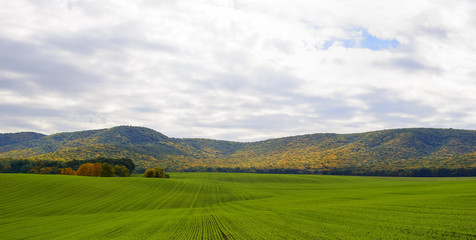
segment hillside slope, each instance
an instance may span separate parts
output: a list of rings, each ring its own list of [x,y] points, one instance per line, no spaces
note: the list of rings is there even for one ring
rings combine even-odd
[[[430,168],[465,169],[476,168],[476,130],[435,129],[420,128],[412,129],[397,129],[351,134],[313,134],[281,138],[249,143],[244,143],[206,139],[186,139],[170,138],[151,129],[140,127],[120,126],[115,128],[55,134],[47,136],[35,134],[0,142],[0,158],[25,158],[41,160],[59,160],[88,159],[102,156],[112,158],[126,157],[134,160],[139,169],[155,166],[164,166],[170,171],[208,171],[212,170],[225,171],[276,172],[293,172],[330,174],[356,174],[397,175],[401,172],[413,169]]]
[[[47,135],[31,132],[21,132],[19,133],[8,133],[0,134],[0,147],[9,145],[13,145],[31,140],[38,139],[46,136]]]

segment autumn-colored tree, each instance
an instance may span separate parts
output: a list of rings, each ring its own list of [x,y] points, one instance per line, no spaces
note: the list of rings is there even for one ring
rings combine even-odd
[[[71,168],[62,168],[61,171],[61,175],[76,175],[76,171],[75,171]]]
[[[86,163],[82,165],[81,165],[77,171],[76,170],[76,175],[79,176],[94,176],[98,177],[101,176],[102,164],[100,163]]]
[[[103,177],[114,177],[114,168],[110,165],[107,163],[103,163],[102,166],[100,173],[100,176]]]

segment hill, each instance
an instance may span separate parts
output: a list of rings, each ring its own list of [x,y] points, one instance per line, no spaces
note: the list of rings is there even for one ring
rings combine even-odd
[[[43,137],[47,135],[31,132],[22,132],[20,133],[8,133],[0,134],[0,147],[9,145],[13,145],[31,140],[38,139]]]
[[[23,158],[41,160],[59,160],[88,159],[97,157],[120,158],[124,157],[132,159],[140,169],[156,166],[166,167],[170,171],[226,171],[338,174],[393,175],[411,175],[419,171],[425,171],[421,175],[430,175],[439,169],[456,171],[458,169],[466,175],[476,167],[476,131],[468,130],[416,128],[412,129],[397,129],[351,134],[313,134],[246,143],[205,139],[187,139],[171,138],[154,130],[142,127],[121,126],[113,128],[46,135],[30,133],[8,134],[0,138],[0,158],[18,159]]]

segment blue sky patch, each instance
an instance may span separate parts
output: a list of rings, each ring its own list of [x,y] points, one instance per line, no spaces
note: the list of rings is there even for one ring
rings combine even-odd
[[[340,42],[345,48],[365,48],[373,50],[379,50],[398,47],[399,43],[398,41],[393,39],[391,40],[380,39],[368,33],[367,29],[361,28],[356,28],[352,30],[350,38],[344,39],[333,39],[324,43],[323,49],[327,50],[331,46],[336,42]]]

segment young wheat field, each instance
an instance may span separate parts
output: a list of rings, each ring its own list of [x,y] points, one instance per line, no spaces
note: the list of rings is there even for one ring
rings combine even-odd
[[[106,178],[53,175],[0,174],[0,239],[476,239],[476,178],[398,178],[376,177],[297,175],[223,173],[171,173],[171,179],[150,179],[137,177],[123,178]]]

